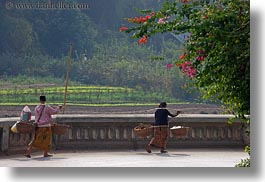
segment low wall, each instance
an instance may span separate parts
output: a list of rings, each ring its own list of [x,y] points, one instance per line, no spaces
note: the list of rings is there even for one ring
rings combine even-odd
[[[133,128],[141,123],[152,124],[154,120],[154,114],[87,114],[85,115],[57,115],[52,118],[54,122],[66,124],[71,126],[66,135],[57,136],[53,136],[53,145],[54,149],[130,149],[144,148],[151,139],[152,135],[146,138],[141,138],[134,133]],[[198,114],[182,114],[174,118],[170,118],[170,127],[179,125],[191,127],[186,137],[178,137],[170,135],[168,143],[168,148],[188,147],[243,147],[249,143],[249,138],[246,137],[243,130],[244,124],[237,120],[235,120],[233,124],[228,124],[228,119],[234,116],[230,115],[220,115]],[[0,118],[0,131],[1,151],[7,153],[19,150],[25,150],[27,145],[32,137],[31,134],[16,134],[10,131],[11,126],[20,118]]]

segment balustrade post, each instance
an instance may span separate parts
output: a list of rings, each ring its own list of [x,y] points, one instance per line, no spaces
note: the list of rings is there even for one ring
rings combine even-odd
[[[8,124],[4,125],[4,126],[2,130],[2,134],[1,145],[1,150],[6,153],[8,152],[9,146],[9,138],[10,128]]]

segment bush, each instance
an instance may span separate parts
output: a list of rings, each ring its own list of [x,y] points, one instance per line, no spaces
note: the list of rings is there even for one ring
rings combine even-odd
[[[250,158],[246,158],[248,159],[241,159],[241,162],[235,165],[235,167],[250,167]]]

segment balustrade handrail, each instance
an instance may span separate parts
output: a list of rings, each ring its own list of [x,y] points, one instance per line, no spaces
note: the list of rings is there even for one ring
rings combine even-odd
[[[111,118],[109,119],[118,118],[150,118],[154,118],[154,114],[56,114],[58,115],[53,115],[52,117],[54,120],[58,119],[59,120],[73,118],[80,119],[85,118],[89,119],[90,118]],[[198,119],[207,119],[207,122],[212,122],[210,121],[217,122],[213,120],[208,120],[211,119],[219,119],[218,121],[222,121],[220,119],[224,119],[223,121],[227,121],[227,119],[234,118],[235,118],[235,116],[230,114],[181,114],[174,118],[170,118],[170,120],[174,121],[179,119],[180,120],[192,118],[193,119],[197,118]],[[5,118],[0,118],[0,124],[5,122],[9,122],[13,121],[14,122],[20,120],[20,118],[18,117],[9,117]],[[35,116],[32,116],[31,120],[33,121],[35,120]],[[234,120],[237,121],[241,121],[238,119]],[[69,121],[64,121],[67,122]]]

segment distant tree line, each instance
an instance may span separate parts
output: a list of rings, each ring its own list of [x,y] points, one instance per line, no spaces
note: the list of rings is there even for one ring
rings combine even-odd
[[[131,1],[113,0],[90,0],[90,10],[6,10],[0,11],[0,58],[1,62],[0,73],[0,77],[14,77],[22,75],[26,75],[32,77],[43,77],[48,76],[56,78],[64,78],[67,66],[67,58],[69,51],[69,43],[73,43],[74,48],[72,55],[70,79],[84,84],[91,85],[123,86],[153,92],[164,92],[173,97],[179,98],[180,101],[193,101],[199,98],[199,93],[183,87],[189,80],[182,75],[179,70],[175,68],[175,63],[181,54],[182,47],[171,37],[162,35],[157,36],[149,42],[148,46],[140,46],[125,35],[119,32],[119,28],[124,21],[122,17],[138,16],[135,10],[145,8],[159,8],[160,2],[152,3],[146,0],[135,0]],[[173,68],[167,68],[166,64],[172,64]]]

